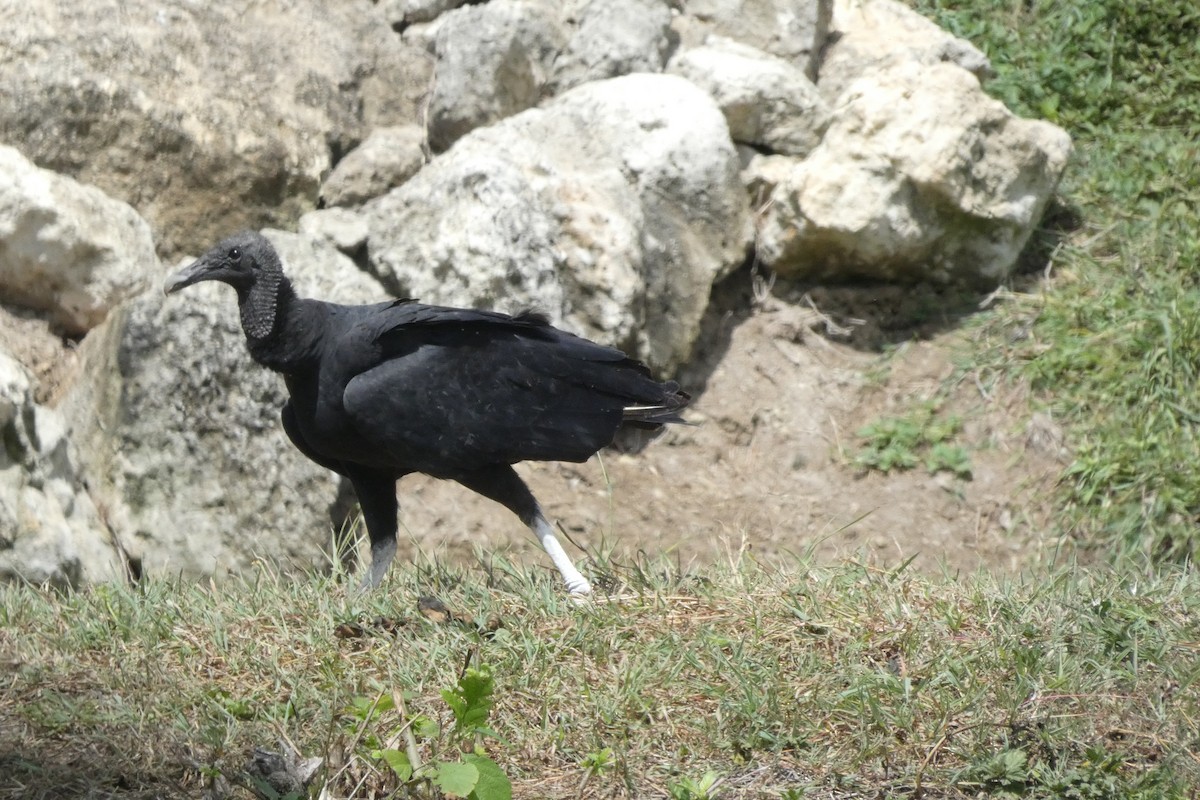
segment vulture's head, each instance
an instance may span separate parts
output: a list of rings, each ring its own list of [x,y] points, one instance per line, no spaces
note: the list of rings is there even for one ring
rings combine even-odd
[[[270,242],[261,234],[251,231],[244,231],[223,240],[194,262],[168,278],[164,286],[165,293],[170,294],[188,286],[203,281],[218,281],[231,285],[243,300],[254,288],[276,290],[283,276],[281,262]]]
[[[284,276],[280,259],[270,242],[258,232],[245,231],[226,238],[194,262],[168,278],[164,286],[165,293],[170,294],[190,285],[204,281],[219,281],[232,286],[237,292],[243,329],[250,340],[263,340],[275,333],[282,304],[293,296],[290,284]]]

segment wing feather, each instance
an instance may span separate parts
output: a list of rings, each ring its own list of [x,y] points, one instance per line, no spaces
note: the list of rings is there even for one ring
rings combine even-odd
[[[644,366],[616,350],[552,328],[543,317],[407,304],[383,309],[376,319],[365,320],[354,338],[361,342],[369,331],[375,351],[368,365],[346,383],[342,402],[356,429],[406,468],[437,474],[525,460],[583,461],[610,442],[624,419],[663,422],[681,404],[672,385],[655,382]]]

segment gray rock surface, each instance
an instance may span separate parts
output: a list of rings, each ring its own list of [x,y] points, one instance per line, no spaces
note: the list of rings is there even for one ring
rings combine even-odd
[[[425,130],[417,125],[377,128],[357,147],[340,160],[322,185],[320,195],[326,206],[341,206],[356,205],[383,194],[390,189],[403,183],[420,169],[425,162]]]
[[[162,252],[171,258],[200,248],[237,228],[290,225],[316,202],[319,180],[329,170],[332,146],[349,149],[375,127],[413,122],[429,81],[429,56],[401,43],[372,4],[338,0],[290,0],[284,4],[257,0],[237,4],[110,0],[81,3],[58,0],[5,1],[0,43],[0,141],[18,146],[35,163],[93,185],[133,206],[152,225]]]
[[[593,80],[601,80],[637,72],[661,72],[671,45],[670,9],[666,0],[575,0],[566,4],[565,17],[572,30],[569,41],[555,60],[548,90],[558,93]]]
[[[33,165],[13,148],[0,146],[0,297],[9,302],[46,312],[51,321],[66,334],[78,335],[98,325],[117,303],[137,293],[145,284],[146,277],[159,271],[150,228],[130,206],[106,196],[102,191]]]
[[[830,27],[833,11],[833,0],[688,0],[683,6],[683,12],[675,17],[672,24],[684,48],[701,46],[708,36],[714,34],[734,39],[784,59],[803,70],[810,79],[816,80],[821,55]]]
[[[446,13],[439,21],[436,37],[434,86],[430,102],[427,128],[429,144],[435,152],[444,151],[465,134],[478,127],[490,124],[536,105],[541,98],[555,58],[567,41],[568,33],[560,18],[559,4],[553,0],[494,0],[485,4],[468,6]]]
[[[120,550],[87,492],[63,418],[58,412],[34,402],[31,377],[11,355],[0,351],[0,437],[5,445],[0,450],[0,581],[19,580],[65,588],[123,578],[125,567]]]
[[[423,23],[432,21],[444,12],[467,4],[468,0],[380,0],[378,5],[383,16],[394,29],[403,29],[415,23]]]
[[[829,112],[817,89],[800,68],[785,60],[724,37],[710,36],[703,46],[681,51],[670,62],[668,71],[683,76],[707,91],[713,96],[725,116],[734,142],[767,149],[778,154],[806,157],[818,144],[829,122]]]
[[[369,233],[367,218],[357,209],[338,207],[333,207],[310,212],[301,217],[298,226],[299,233],[306,238],[325,241],[331,244],[342,253],[356,259],[364,251]]]
[[[63,403],[96,499],[107,509],[109,524],[145,575],[207,576],[236,571],[258,559],[286,569],[328,567],[337,478],[303,457],[286,438],[278,418],[287,393],[281,377],[254,364],[248,355],[233,293],[228,286],[206,283],[165,299],[157,286],[136,299],[83,343],[81,379]],[[311,242],[293,234],[269,232],[300,294],[345,302],[366,302],[385,298],[382,288],[328,244]]]
[[[618,345],[668,374],[691,350],[713,281],[742,263],[748,241],[748,213],[726,124],[709,95],[677,76],[638,74],[583,85],[538,108],[469,134],[402,186],[365,207],[370,226],[369,265],[392,292],[431,302],[515,310],[532,305],[577,333]]]

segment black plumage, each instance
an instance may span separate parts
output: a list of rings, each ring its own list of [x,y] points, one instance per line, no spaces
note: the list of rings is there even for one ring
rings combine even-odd
[[[690,399],[674,382],[656,382],[643,365],[619,351],[558,330],[542,316],[432,306],[405,300],[353,307],[297,297],[273,248],[259,233],[244,232],[228,238],[166,282],[167,294],[204,280],[224,281],[236,290],[249,351],[256,362],[283,374],[291,397],[282,410],[282,425],[295,446],[311,460],[348,478],[356,491],[371,541],[372,562],[363,584],[378,585],[395,553],[397,524],[396,480],[414,471],[453,480],[510,508],[537,534],[573,593],[591,589],[561,548],[531,492],[510,465],[527,460],[583,461],[609,443],[623,423],[653,428],[681,420],[678,413]]]

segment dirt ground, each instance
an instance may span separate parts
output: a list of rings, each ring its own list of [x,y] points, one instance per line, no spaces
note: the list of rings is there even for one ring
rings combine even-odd
[[[652,441],[629,440],[584,464],[529,463],[518,466],[549,515],[585,551],[610,551],[619,559],[666,554],[683,565],[729,558],[743,552],[764,560],[812,551],[819,560],[856,558],[885,568],[914,557],[913,566],[926,572],[1019,571],[1054,555],[1055,541],[1048,520],[1050,491],[1066,460],[1060,433],[1046,413],[1034,413],[1022,386],[991,386],[986,376],[963,372],[944,404],[965,421],[957,442],[969,450],[973,475],[967,480],[918,468],[886,475],[853,464],[863,442],[856,432],[879,417],[901,415],[948,384],[956,355],[969,350],[968,333],[945,315],[946,297],[895,287],[803,291],[770,286],[743,269],[717,288],[694,359],[678,378],[694,399],[686,414],[693,427],[672,426]],[[474,564],[476,548],[516,561],[550,565],[536,541],[511,513],[452,484],[412,475],[400,483],[401,537],[399,557],[429,556]],[[0,342],[36,372],[39,401],[54,400],[59,376],[75,355],[35,315],[7,310],[0,314]],[[900,342],[884,355],[883,342]],[[832,320],[816,310],[835,309]],[[584,554],[568,543],[573,558]]]
[[[944,408],[964,419],[957,443],[968,448],[972,472],[969,481],[920,467],[886,475],[853,464],[863,442],[856,432],[879,417],[901,415],[948,384],[969,334],[945,318],[931,325],[911,325],[914,307],[937,307],[942,299],[893,287],[810,293],[821,301],[813,305],[794,289],[783,301],[744,271],[718,289],[694,363],[678,377],[695,398],[686,416],[695,426],[673,426],[636,452],[608,451],[584,464],[525,464],[518,467],[549,515],[585,551],[611,551],[619,558],[666,553],[683,564],[711,562],[745,552],[765,561],[811,550],[819,560],[857,559],[885,568],[913,558],[913,567],[926,572],[1020,571],[1055,556],[1058,545],[1049,523],[1051,490],[1067,459],[1060,432],[1046,413],[1033,411],[1024,387],[1001,385],[969,370],[951,384]],[[454,485],[414,476],[401,481],[401,557],[423,554],[474,562],[474,548],[549,565],[538,545],[514,517]],[[860,314],[849,337],[827,337],[821,302]],[[883,355],[880,342],[903,341]]]

